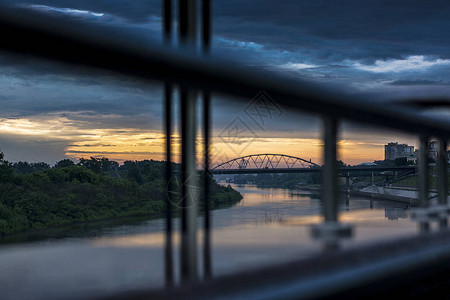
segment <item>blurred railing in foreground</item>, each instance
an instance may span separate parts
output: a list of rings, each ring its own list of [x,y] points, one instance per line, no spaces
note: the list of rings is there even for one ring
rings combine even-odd
[[[142,38],[117,36],[110,30],[34,13],[21,9],[2,7],[0,13],[0,47],[3,51],[61,62],[76,66],[85,66],[110,71],[144,81],[156,80],[165,83],[165,121],[167,162],[171,161],[172,105],[172,89],[179,89],[181,113],[180,117],[182,148],[182,158],[183,206],[181,220],[181,262],[180,266],[181,282],[183,286],[198,286],[199,279],[196,224],[198,208],[192,192],[196,185],[196,155],[195,142],[197,125],[195,112],[197,97],[200,93],[203,97],[204,173],[209,175],[210,93],[225,94],[248,99],[262,89],[278,100],[279,104],[292,110],[310,113],[320,116],[323,121],[324,162],[323,175],[323,223],[312,227],[313,236],[323,241],[327,250],[337,249],[341,238],[351,236],[352,226],[338,222],[338,187],[337,146],[340,121],[347,120],[397,130],[415,135],[420,139],[420,154],[418,166],[419,178],[420,207],[414,210],[413,216],[419,224],[420,232],[428,232],[430,222],[438,222],[444,233],[450,209],[447,200],[447,163],[446,158],[447,142],[450,137],[450,122],[427,117],[410,107],[372,103],[344,93],[306,82],[281,78],[269,72],[255,72],[247,68],[208,57],[211,31],[210,4],[208,0],[202,0],[201,31],[197,29],[197,13],[196,0],[180,0],[178,4],[178,33],[179,49],[170,46],[172,42],[173,9],[171,1],[163,1],[163,18],[164,46],[150,44]],[[322,284],[310,285],[308,291],[290,286],[294,281],[293,270],[285,271],[285,285],[281,282],[264,295],[268,298],[286,296],[312,295],[337,284],[343,286],[355,278],[360,270],[355,267],[347,272],[347,277],[334,278],[322,277]],[[431,137],[439,139],[439,205],[430,206],[428,202],[428,142]],[[368,268],[376,274],[383,274],[386,278],[401,269],[402,263],[419,262],[423,266],[436,260],[449,258],[442,252],[420,256],[422,252],[411,258],[409,252],[399,257],[400,261],[372,264]],[[211,291],[210,297],[219,296],[230,287],[238,297],[258,297],[250,292],[252,284],[240,286],[236,280],[242,278],[237,275],[235,280],[213,281],[216,290]],[[172,256],[172,233],[170,201],[168,201],[166,236],[166,280],[168,287],[175,284]],[[205,201],[205,236],[203,253],[204,279],[210,279],[211,275],[209,201]],[[246,281],[253,282],[264,279],[247,273]],[[172,171],[167,163],[167,181],[170,182]],[[205,195],[208,198],[208,183],[205,175],[204,187]],[[201,43],[196,42],[199,31],[201,34]],[[282,269],[273,273],[283,276]],[[331,262],[323,257],[322,263]],[[197,44],[202,44],[199,52]]]

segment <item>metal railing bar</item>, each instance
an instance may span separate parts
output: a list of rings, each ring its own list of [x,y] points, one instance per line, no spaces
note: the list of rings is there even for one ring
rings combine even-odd
[[[450,255],[449,234],[445,230],[424,235],[380,241],[375,245],[361,245],[352,249],[323,254],[307,259],[302,258],[285,263],[254,270],[245,270],[238,274],[223,275],[214,279],[210,282],[202,283],[192,286],[184,286],[174,290],[144,291],[137,294],[135,299],[176,299],[180,297],[195,299],[318,299],[330,299],[338,293],[346,291],[350,296],[353,289],[361,286],[365,287],[364,296],[369,296],[390,284],[388,291],[400,283],[397,279],[401,279],[408,288],[413,288],[413,285],[408,285],[408,280],[421,278],[425,284],[428,275],[424,271],[434,268],[438,270],[441,266],[448,272]],[[446,278],[442,277],[437,280],[446,283]],[[125,295],[119,295],[118,299],[123,299]]]
[[[181,98],[181,139],[182,143],[181,156],[181,170],[182,204],[181,211],[181,266],[181,278],[184,283],[194,281],[198,279],[197,268],[197,203],[198,191],[197,182],[195,141],[196,133],[196,124],[195,120],[196,114],[196,98],[192,91],[182,88],[180,92]]]
[[[166,196],[166,226],[165,249],[165,282],[166,286],[173,286],[174,282],[173,265],[173,254],[172,231],[172,206],[168,195],[171,195],[172,189],[171,181],[172,177],[172,168],[171,163],[172,159],[171,154],[172,143],[171,145],[172,125],[172,85],[168,83],[165,83],[164,92],[164,108],[165,112],[164,122],[166,150]],[[164,43],[169,46],[171,41],[172,29],[172,0],[162,0],[162,8],[163,6],[162,17],[163,35]]]
[[[165,261],[165,275],[166,285],[170,286],[174,284],[173,267],[173,259],[172,226],[172,207],[171,202],[169,197],[172,193],[172,182],[171,149],[172,117],[171,115],[172,111],[172,88],[170,84],[166,84],[164,92],[165,102],[165,118],[164,118],[166,141],[166,192],[166,228]]]
[[[210,51],[211,43],[211,1],[209,0],[202,0],[202,42],[204,53],[208,55]]]
[[[420,111],[405,107],[371,102],[349,94],[309,82],[285,78],[270,72],[254,72],[247,68],[232,63],[197,56],[181,51],[172,50],[131,37],[125,39],[115,36],[113,32],[89,25],[40,15],[3,7],[0,11],[0,32],[2,36],[0,43],[0,49],[26,54],[77,65],[83,65],[100,68],[147,80],[161,80],[201,89],[206,87],[211,91],[247,98],[254,96],[257,91],[263,89],[270,94],[272,98],[277,99],[277,103],[296,110],[320,114],[331,113],[343,119],[395,129],[415,134],[439,136],[446,139],[450,139],[450,121],[437,119],[422,115]]]
[[[210,190],[209,186],[210,168],[210,137],[211,115],[211,96],[209,91],[205,90],[203,93],[203,126],[204,148],[204,204],[204,230],[203,265],[204,279],[210,279],[212,275],[211,240],[211,233],[210,229],[211,225],[210,202]],[[204,55],[209,55],[210,50],[211,30],[211,5],[210,0],[202,0],[202,22],[201,26],[202,32],[202,48]]]
[[[428,206],[429,181],[429,172],[428,168],[429,158],[428,144],[429,140],[428,136],[420,136],[420,140],[419,165],[418,167],[419,171],[418,175],[419,205],[422,208],[426,209]],[[429,228],[429,223],[426,221],[419,221],[419,228],[421,232],[426,232]]]
[[[438,190],[439,204],[444,207],[447,207],[448,203],[448,164],[447,159],[448,161],[447,150],[447,141],[443,139],[439,139],[438,166]],[[447,217],[440,220],[440,227],[443,228],[447,227],[448,223]]]
[[[162,23],[163,31],[163,37],[165,45],[168,46],[170,45],[172,34],[172,25],[173,21],[172,16],[172,0],[162,0],[162,5],[163,9],[162,14],[163,25]]]
[[[181,174],[182,196],[181,219],[181,242],[180,255],[181,259],[180,270],[182,283],[188,283],[198,280],[197,253],[197,213],[198,195],[196,161],[196,123],[197,95],[193,90],[186,86],[182,86],[180,90],[180,102],[181,147]],[[193,50],[195,46],[195,41],[197,24],[196,19],[196,0],[178,0],[179,29],[179,39],[183,48],[189,50]]]
[[[338,181],[337,150],[337,120],[331,116],[325,116],[324,119],[323,137],[324,145],[324,157],[323,180],[322,188],[323,190],[323,215],[326,222],[337,222],[338,207]]]
[[[323,222],[319,224],[315,224],[311,225],[311,233],[313,237],[322,241],[325,251],[334,251],[340,247],[340,240],[351,237],[352,231],[352,226],[348,224],[339,223],[338,212],[339,197],[338,174],[337,152],[338,138],[338,121],[336,117],[332,115],[324,115],[323,118],[323,155],[324,165],[321,169],[322,173],[322,210]]]
[[[210,103],[210,95],[208,91],[205,91],[203,95],[203,117],[204,125],[203,123],[204,147],[204,190],[204,211],[204,247],[203,258],[204,277],[208,279],[212,277],[211,240],[211,230],[210,232],[211,225],[210,202],[210,172],[209,167],[210,163],[209,158],[210,154],[209,150],[210,142],[210,110],[211,112]]]

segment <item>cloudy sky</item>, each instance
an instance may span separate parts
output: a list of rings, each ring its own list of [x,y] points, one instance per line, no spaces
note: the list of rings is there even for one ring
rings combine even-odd
[[[342,87],[350,93],[359,95],[363,101],[388,102],[420,97],[447,97],[450,92],[450,2],[402,0],[380,1],[361,0],[333,1],[213,0],[213,42],[212,55],[219,58],[239,62],[260,72],[274,72],[294,78]],[[0,59],[0,102],[0,147],[9,161],[45,161],[52,164],[64,158],[105,157],[116,160],[163,159],[161,88],[159,84],[147,85],[112,75],[67,70],[52,64],[1,54]],[[252,98],[236,104],[227,98],[216,96],[213,103],[214,131],[214,158],[216,162],[242,155],[267,152],[293,155],[321,163],[320,121],[314,116],[296,115],[276,104],[276,99],[270,99],[276,108],[265,120],[252,118],[251,111],[259,103]],[[140,35],[155,43],[161,43],[161,1],[141,0],[44,0],[24,1],[10,0],[2,3],[50,15],[113,28],[122,34]],[[384,159],[384,144],[392,140],[417,145],[416,137],[364,127],[357,124],[343,124],[340,145],[342,159],[349,164]],[[238,126],[247,130],[232,139],[226,134]],[[449,117],[448,111],[442,109],[434,113],[442,117]],[[175,149],[180,145],[175,137]]]

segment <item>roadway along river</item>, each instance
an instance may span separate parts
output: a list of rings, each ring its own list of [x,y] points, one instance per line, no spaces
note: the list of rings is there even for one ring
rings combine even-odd
[[[79,225],[3,238],[0,248],[0,287],[11,300],[16,296],[39,295],[50,299],[69,294],[75,298],[84,295],[102,295],[132,289],[163,285],[163,269],[164,219],[145,219],[139,218],[114,222]],[[322,249],[321,243],[310,237],[310,225],[320,222],[319,214],[321,202],[316,195],[306,191],[258,188],[251,185],[233,186],[242,193],[244,198],[238,205],[212,212],[212,242],[213,273],[217,275],[279,262],[313,255]],[[401,203],[360,198],[351,198],[348,205],[343,201],[340,206],[342,222],[353,224],[355,230],[352,238],[343,242],[342,247],[351,247],[364,243],[376,242],[380,239],[390,239],[417,234],[417,225],[407,217],[409,209]],[[178,262],[179,235],[174,235],[174,258]],[[202,231],[199,230],[199,242],[201,247]],[[177,218],[174,222],[176,233],[178,228]],[[200,215],[199,226],[204,223]]]

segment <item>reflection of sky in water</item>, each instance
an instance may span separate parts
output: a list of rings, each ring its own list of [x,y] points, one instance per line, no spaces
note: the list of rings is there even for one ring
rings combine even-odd
[[[310,225],[320,223],[323,219],[319,214],[321,205],[319,200],[304,193],[296,193],[283,189],[260,189],[247,185],[236,188],[245,196],[241,203],[231,208],[212,211],[212,218],[214,229],[212,233],[212,244],[215,273],[221,273],[235,270],[245,265],[254,267],[314,254],[321,246],[319,242],[310,238]],[[407,211],[401,203],[374,201],[358,198],[351,199],[348,207],[343,200],[341,207],[340,221],[355,225],[354,236],[349,240],[344,242],[343,246],[348,247],[380,239],[400,237],[416,233],[416,224],[407,218]],[[108,236],[92,240],[92,244],[96,247],[110,246],[115,247],[162,247],[164,240],[164,235],[161,231],[154,233],[143,233],[113,236]],[[179,247],[179,237],[177,231],[174,236],[175,249]],[[203,242],[202,230],[198,236],[199,246]],[[203,225],[200,217],[199,228]]]
[[[30,289],[42,291],[42,287],[51,284],[48,290],[49,296],[60,293],[64,295],[70,292],[77,295],[91,291],[118,291],[127,289],[162,286],[163,282],[164,219],[158,219],[101,229],[84,237],[80,234],[60,240],[14,245],[0,248],[0,264],[4,267],[0,271],[0,280],[11,287],[18,283],[13,278],[21,278],[21,282]],[[213,211],[212,253],[214,275],[224,274],[311,256],[320,253],[322,246],[319,242],[310,238],[310,225],[321,222],[320,211],[320,201],[316,198],[282,189],[259,189],[249,186],[239,189],[244,195],[243,201],[235,207]],[[342,201],[340,221],[355,224],[353,237],[342,244],[344,248],[375,242],[381,239],[393,239],[417,233],[417,225],[408,219],[404,205],[399,203],[359,199],[351,199],[348,206]],[[174,252],[175,263],[178,264],[179,250],[178,219],[175,219]],[[199,248],[199,264],[201,264],[203,236],[201,229],[198,234]],[[204,224],[199,217],[199,228]],[[25,272],[28,276],[23,280]],[[60,290],[54,286],[62,286]]]

